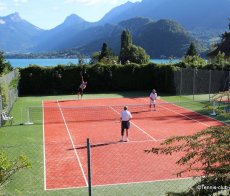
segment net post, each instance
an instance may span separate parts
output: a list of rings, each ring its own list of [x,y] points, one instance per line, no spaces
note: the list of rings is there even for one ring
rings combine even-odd
[[[209,70],[209,103],[211,99],[211,88],[212,76],[212,72],[213,71]]]
[[[31,125],[35,123],[31,122],[30,117],[30,111],[28,106],[27,109],[27,122],[24,124],[29,125]]]
[[[20,121],[19,125],[23,125],[24,124],[22,119],[23,117],[23,112],[21,107],[20,110]]]
[[[214,99],[213,104],[213,112],[209,115],[214,116],[216,116],[216,112],[215,109],[216,105],[216,101]]]
[[[92,196],[92,186],[91,171],[91,154],[90,149],[91,147],[89,138],[87,138],[87,156],[88,170],[88,195],[91,196]]]
[[[195,80],[196,72],[196,68],[193,68],[193,103],[195,100]]]
[[[181,102],[182,91],[183,79],[182,70],[184,69],[180,68],[180,100]]]
[[[2,103],[2,96],[0,94],[0,128],[2,125],[2,116],[1,116],[3,111],[1,110],[3,110]]]

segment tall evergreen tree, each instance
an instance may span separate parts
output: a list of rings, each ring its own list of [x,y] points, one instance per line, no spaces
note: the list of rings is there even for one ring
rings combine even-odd
[[[186,56],[198,56],[195,45],[193,44],[195,43],[191,43],[186,54]]]
[[[122,65],[128,62],[138,63],[141,64],[146,63],[148,62],[150,58],[146,53],[146,52],[143,48],[136,46],[132,44],[132,37],[131,33],[127,30],[124,30],[121,35],[121,47],[119,59]]]
[[[129,48],[132,44],[132,38],[131,34],[128,30],[124,30],[122,33],[121,38],[121,50],[124,49],[125,49]]]
[[[111,50],[106,43],[103,43],[100,55],[99,56],[99,61],[105,57],[106,58],[108,58],[113,55],[112,54]]]

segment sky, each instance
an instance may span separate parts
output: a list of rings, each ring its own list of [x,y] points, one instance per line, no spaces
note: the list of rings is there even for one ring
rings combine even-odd
[[[38,27],[44,29],[50,29],[55,27],[60,24],[64,21],[66,17],[72,14],[76,14],[85,20],[90,22],[94,22],[99,20],[109,11],[113,8],[118,6],[127,2],[128,0],[0,0],[0,16],[6,16],[13,13],[18,12],[20,17],[24,19]],[[137,2],[142,0],[129,0],[131,2]]]

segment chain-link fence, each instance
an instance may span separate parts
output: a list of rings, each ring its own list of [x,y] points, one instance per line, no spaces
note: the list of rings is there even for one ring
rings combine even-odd
[[[3,111],[7,113],[9,113],[18,97],[18,91],[17,86],[19,78],[19,73],[17,69],[16,69],[11,72],[1,77],[0,78],[0,115],[1,115]],[[3,124],[2,120],[0,117],[0,126]]]
[[[150,154],[147,154],[143,151],[149,148],[155,146],[154,142],[147,141],[145,142],[108,142],[97,144],[90,144],[90,151],[91,169],[88,168],[87,148],[87,144],[77,146],[73,147],[69,141],[59,143],[55,142],[48,143],[44,145],[34,142],[34,144],[12,145],[1,145],[1,150],[4,150],[9,155],[9,159],[14,159],[22,154],[27,156],[31,164],[30,168],[23,169],[14,175],[9,183],[0,188],[0,195],[13,196],[17,195],[30,196],[37,196],[48,195],[55,196],[70,195],[85,196],[89,195],[102,196],[122,196],[126,195],[135,196],[161,196],[166,195],[170,192],[177,193],[189,190],[195,184],[199,182],[200,178],[192,178],[191,176],[196,174],[191,173],[187,176],[177,177],[176,174],[180,169],[175,163],[181,155],[170,155],[166,156]],[[91,184],[89,178],[89,171],[91,171]],[[222,194],[227,195],[223,190]]]
[[[213,94],[229,90],[230,86],[230,71],[209,70],[205,70],[189,68],[182,68],[177,71],[175,71],[174,76],[174,81],[175,93],[182,96],[185,95],[191,95],[194,101],[195,100],[210,100]]]

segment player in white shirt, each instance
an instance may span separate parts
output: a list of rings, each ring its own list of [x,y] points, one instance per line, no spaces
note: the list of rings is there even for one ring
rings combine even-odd
[[[156,105],[157,93],[155,89],[153,89],[149,97],[150,99],[150,106],[149,104],[150,110],[153,104],[154,110],[155,112],[156,110]]]
[[[129,141],[128,136],[128,130],[130,127],[130,121],[132,117],[131,113],[128,111],[128,107],[126,106],[125,106],[123,111],[121,113],[121,119],[120,117],[121,121],[121,141],[124,141],[124,130],[126,130],[126,139],[127,143]]]

